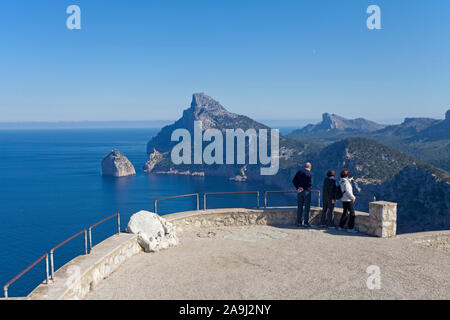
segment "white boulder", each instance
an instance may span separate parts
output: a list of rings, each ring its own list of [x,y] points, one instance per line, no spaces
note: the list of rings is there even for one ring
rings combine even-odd
[[[154,252],[174,246],[178,245],[179,241],[176,235],[172,224],[160,216],[152,212],[142,210],[132,215],[126,229],[128,233],[138,234],[138,242],[145,252]]]

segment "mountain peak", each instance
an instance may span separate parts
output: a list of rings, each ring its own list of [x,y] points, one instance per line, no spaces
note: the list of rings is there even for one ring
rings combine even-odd
[[[348,120],[335,114],[324,113],[323,112],[322,117],[321,129],[329,130],[330,129],[346,129],[345,126],[344,122]]]
[[[373,131],[378,130],[384,128],[384,126],[380,124],[367,120],[363,118],[351,119],[347,119],[338,115],[334,114],[326,113],[322,113],[322,122],[318,123],[314,125],[310,124],[299,131],[302,133],[305,133],[321,131],[338,130],[346,130],[369,131]]]
[[[204,93],[194,93],[192,97],[190,108],[184,110],[182,119],[193,123],[194,120],[198,120],[202,121],[203,129],[215,127],[215,122],[219,121],[219,119],[225,120],[225,118],[235,118],[237,115],[227,110],[217,101]],[[193,125],[188,125],[189,128]]]
[[[224,108],[220,103],[204,93],[194,93],[192,97],[191,108],[196,109],[224,109]]]
[[[247,117],[233,113],[227,110],[217,101],[204,93],[194,93],[192,97],[190,108],[184,110],[182,117],[172,124],[164,127],[158,134],[151,139],[147,145],[147,153],[152,153],[154,149],[162,153],[169,151],[176,143],[171,140],[171,134],[176,129],[183,128],[193,133],[194,121],[201,121],[202,125],[202,130],[213,128],[223,131],[227,129],[243,129],[244,131],[250,128],[259,129],[268,127]]]
[[[322,122],[330,122],[331,124],[332,120],[332,115],[328,113],[323,113],[322,116]]]

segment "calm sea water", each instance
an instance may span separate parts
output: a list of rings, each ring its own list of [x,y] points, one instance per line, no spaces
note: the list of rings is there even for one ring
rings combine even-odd
[[[264,190],[272,187],[229,181],[225,179],[144,174],[141,169],[146,159],[146,143],[159,129],[68,129],[64,130],[34,130],[0,131],[0,221],[1,225],[0,240],[0,285],[4,284],[55,245],[92,224],[117,212],[121,214],[122,229],[125,227],[131,214],[143,209],[153,211],[153,200],[180,194],[227,191]],[[101,177],[101,161],[104,155],[114,148],[119,149],[135,165],[137,176],[116,179]],[[34,268],[10,287],[9,296],[22,296],[27,294],[43,280],[45,275],[45,263],[41,262]],[[55,263],[56,269],[71,259],[84,252],[84,240],[82,235],[55,251]],[[256,205],[255,196],[250,195],[237,197],[221,196],[208,200],[208,207],[251,207]],[[193,209],[196,202],[191,199],[164,202],[159,205],[160,214]],[[98,243],[116,231],[116,221],[110,221],[93,230],[93,244]]]

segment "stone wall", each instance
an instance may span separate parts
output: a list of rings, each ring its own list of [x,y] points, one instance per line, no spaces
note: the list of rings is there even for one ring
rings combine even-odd
[[[173,224],[177,232],[183,232],[203,227],[239,226],[254,225],[296,225],[296,208],[288,208],[245,209],[244,208],[214,209],[185,212],[170,214],[163,217]],[[359,232],[379,237],[391,237],[396,235],[396,203],[378,201],[370,203],[370,213],[360,212],[356,211],[355,222],[355,228]],[[311,207],[310,222],[313,225],[320,225],[320,218],[321,208],[317,207]],[[342,208],[336,208],[334,214],[334,223],[337,227],[342,214]]]

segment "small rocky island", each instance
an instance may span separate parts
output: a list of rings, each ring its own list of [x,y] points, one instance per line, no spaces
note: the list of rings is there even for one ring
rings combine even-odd
[[[122,177],[126,176],[135,175],[136,173],[135,169],[132,163],[123,155],[117,150],[113,150],[106,155],[102,161],[102,175],[105,176]]]

